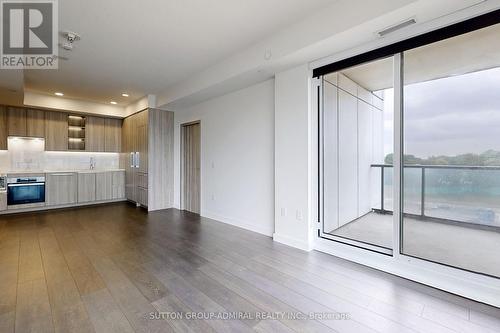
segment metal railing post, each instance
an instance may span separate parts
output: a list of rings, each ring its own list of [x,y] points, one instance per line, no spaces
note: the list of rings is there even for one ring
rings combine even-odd
[[[425,215],[425,167],[422,167],[421,170],[421,216],[424,217]]]
[[[384,173],[385,167],[383,166],[381,166],[381,210],[384,214],[385,213],[384,202],[384,194],[385,196],[384,189]]]

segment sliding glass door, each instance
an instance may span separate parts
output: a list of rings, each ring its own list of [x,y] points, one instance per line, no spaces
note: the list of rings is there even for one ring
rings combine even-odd
[[[500,277],[500,195],[500,45],[498,41],[500,25],[490,27],[404,52],[404,110],[403,181],[407,190],[403,196],[404,208],[402,227],[402,253],[411,256],[479,273]]]
[[[324,217],[323,232],[326,237],[353,245],[388,254],[392,253],[392,237],[393,233],[391,212],[393,205],[392,199],[393,109],[393,57],[386,58],[330,74],[323,78],[323,115],[322,120],[323,146],[323,191]]]
[[[321,76],[320,141],[320,223],[319,238],[341,243],[351,249],[355,247],[386,254],[390,260],[436,268],[447,274],[455,272],[470,277],[469,272],[481,274],[481,278],[500,278],[500,256],[496,254],[500,248],[500,42],[500,23],[433,42],[430,36],[415,41],[418,45],[369,61],[371,54],[359,56],[361,64],[352,67],[356,60],[350,59],[329,65],[336,70]],[[351,64],[343,69],[342,63]]]

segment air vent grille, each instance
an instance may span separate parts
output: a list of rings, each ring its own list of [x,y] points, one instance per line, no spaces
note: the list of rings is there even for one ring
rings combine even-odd
[[[378,35],[381,37],[406,27],[412,25],[416,23],[416,19],[412,18],[411,19],[405,20],[405,21],[392,26],[387,28],[383,30],[378,32]]]

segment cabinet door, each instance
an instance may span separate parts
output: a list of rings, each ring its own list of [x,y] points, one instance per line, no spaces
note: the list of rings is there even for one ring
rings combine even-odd
[[[99,201],[111,200],[112,198],[113,186],[112,182],[113,180],[113,173],[111,172],[99,172],[101,173],[96,173],[96,200]]]
[[[137,190],[137,203],[138,203],[143,206],[146,207],[148,206],[148,190],[144,188],[138,187]]]
[[[83,203],[96,201],[96,173],[79,173],[78,176],[78,202]]]
[[[90,117],[86,117],[86,121],[85,130],[86,151],[95,152],[105,152],[105,122],[104,118],[98,117],[88,116]]]
[[[7,140],[8,134],[7,115],[7,110],[5,106],[0,106],[0,150],[7,150]]]
[[[121,199],[125,197],[125,172],[121,171],[115,171],[117,172],[112,172],[112,199]]]
[[[137,157],[137,162],[138,166],[136,171],[144,173],[148,173],[148,111],[144,111],[139,113],[134,117],[137,117],[136,138],[136,152],[138,152]]]
[[[121,152],[121,137],[122,119],[105,118],[105,152]]]
[[[45,112],[41,110],[28,109],[26,112],[26,136],[32,137],[45,138]]]
[[[26,109],[13,107],[8,107],[8,136],[26,136]]]
[[[62,112],[46,111],[45,114],[45,151],[64,151],[68,150],[68,125],[67,114]]]
[[[48,206],[63,205],[73,204],[77,203],[78,191],[78,178],[76,173],[55,173],[53,174],[47,174],[46,181],[46,203]]]
[[[133,155],[132,155],[135,150],[135,136],[136,120],[135,116],[131,116],[123,120],[122,133],[122,138],[123,142],[121,158],[122,162],[122,166],[125,170],[125,190],[126,198],[132,201],[136,201],[135,190],[135,170],[132,159]]]

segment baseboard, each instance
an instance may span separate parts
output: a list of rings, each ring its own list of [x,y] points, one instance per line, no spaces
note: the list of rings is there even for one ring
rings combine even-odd
[[[308,252],[312,250],[313,250],[313,245],[312,243],[301,240],[291,237],[274,233],[273,236],[273,240],[279,243],[303,250]]]
[[[228,217],[220,215],[210,211],[202,210],[201,216],[219,221],[228,224],[248,230],[254,232],[268,236],[272,237],[274,230],[274,222],[268,227],[256,225],[252,222]]]
[[[94,206],[121,202],[125,202],[128,200],[124,198],[123,199],[119,199],[100,201],[96,201],[84,203],[79,203],[63,205],[45,206],[35,207],[23,209],[12,209],[0,212],[0,215],[5,215],[21,213],[35,212],[42,211],[46,211],[60,209],[74,208],[90,206]]]

